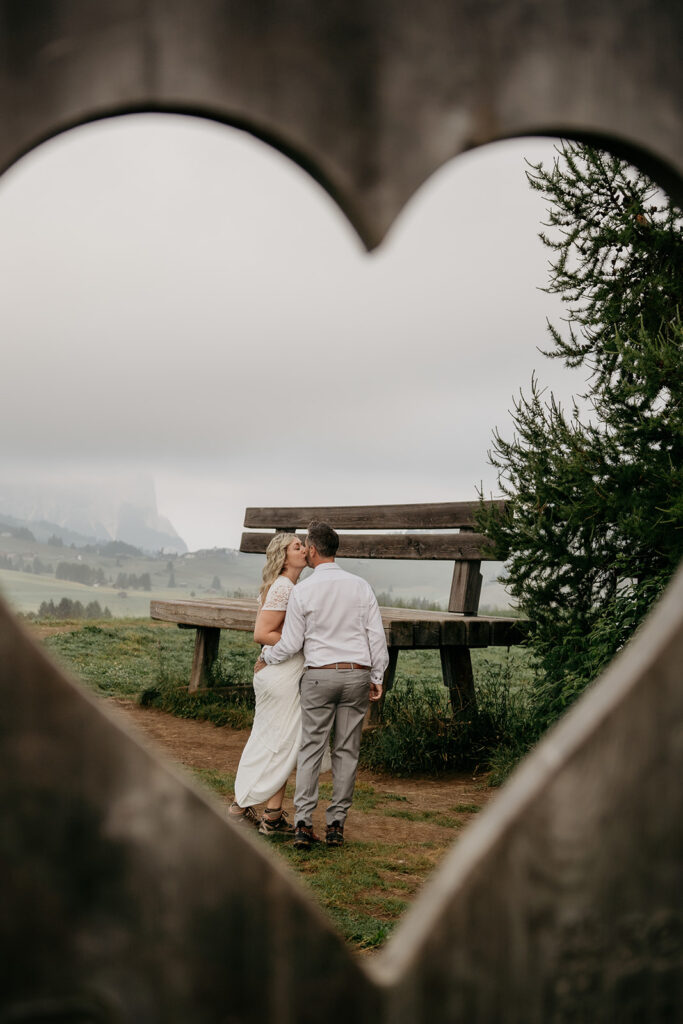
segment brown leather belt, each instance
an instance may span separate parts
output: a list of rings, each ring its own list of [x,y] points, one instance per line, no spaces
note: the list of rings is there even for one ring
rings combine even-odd
[[[369,671],[371,667],[354,663],[335,663],[322,666],[317,666],[311,667],[312,671],[334,669],[340,670],[349,670],[353,669],[360,670],[365,670]]]

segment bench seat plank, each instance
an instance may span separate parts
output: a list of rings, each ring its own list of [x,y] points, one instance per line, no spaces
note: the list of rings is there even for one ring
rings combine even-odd
[[[196,627],[212,627],[253,631],[258,603],[254,600],[231,599],[229,602],[192,600],[151,600],[150,605],[150,615],[152,619]]]
[[[484,647],[495,645],[506,646],[520,643],[526,632],[526,620],[487,616],[465,616],[454,613],[404,608],[382,607],[381,612],[387,642],[390,647],[432,649],[445,646]],[[151,619],[197,628],[214,628],[253,631],[257,609],[256,600],[240,599],[205,601],[187,599],[175,601],[152,600],[150,604]]]

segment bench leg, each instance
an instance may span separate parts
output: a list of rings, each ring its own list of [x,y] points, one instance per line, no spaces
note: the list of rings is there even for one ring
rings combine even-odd
[[[477,711],[471,656],[469,648],[461,646],[448,646],[440,648],[442,670],[444,685],[449,689],[450,699],[454,714],[459,717],[467,715],[476,715]]]
[[[211,670],[218,654],[220,635],[220,629],[212,627],[198,627],[196,633],[196,637],[193,661],[188,692],[195,692],[201,688],[205,688],[211,685]]]
[[[383,682],[383,694],[380,701],[370,703],[364,723],[364,728],[369,728],[380,724],[383,716],[384,701],[388,692],[393,686],[396,669],[399,648],[395,647],[388,647],[389,659],[389,664],[385,672]]]

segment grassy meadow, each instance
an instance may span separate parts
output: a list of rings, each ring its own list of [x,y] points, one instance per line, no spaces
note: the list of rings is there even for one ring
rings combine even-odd
[[[112,587],[102,586],[91,586],[66,580],[57,580],[52,576],[0,569],[0,593],[16,611],[23,613],[37,612],[43,602],[58,601],[63,597],[79,601],[84,605],[97,600],[103,609],[107,606],[115,618],[149,616],[150,599],[171,599],[178,594],[176,590],[160,589],[152,592],[132,591],[123,592]]]
[[[385,700],[385,727],[364,733],[360,766],[372,771],[371,782],[359,781],[354,802],[354,820],[367,839],[348,843],[341,855],[332,857],[323,844],[304,855],[283,839],[267,840],[286,861],[331,918],[352,949],[365,953],[383,945],[420,887],[463,828],[486,800],[490,784],[502,778],[516,758],[525,727],[525,697],[534,674],[525,651],[491,649],[472,651],[480,711],[476,722],[460,723],[453,720],[436,651],[406,651],[399,656],[395,687]],[[248,728],[253,716],[252,667],[258,650],[249,633],[223,631],[213,690],[191,695],[187,691],[195,632],[148,620],[131,618],[50,626],[55,630],[42,641],[53,657],[97,696],[125,698],[184,717],[211,721],[220,726]],[[235,775],[212,770],[189,768],[194,777],[225,803],[231,798]],[[442,780],[436,805],[429,805],[415,797],[415,779]],[[414,824],[413,839],[397,838],[409,824]],[[331,795],[329,782],[321,782],[321,798]],[[456,797],[464,784],[470,788],[466,800]],[[401,779],[413,797],[403,796]]]
[[[0,593],[14,610],[23,613],[37,613],[42,602],[58,602],[63,597],[79,601],[84,605],[97,600],[102,608],[108,607],[113,617],[148,617],[150,600],[191,597],[216,599],[241,593],[248,597],[256,594],[262,561],[261,556],[238,553],[227,549],[215,549],[180,555],[149,555],[133,548],[123,553],[108,554],[106,545],[89,548],[49,544],[0,534],[0,554],[13,563],[12,569],[0,565]],[[55,577],[55,573],[60,563],[87,567],[94,572],[100,571],[105,581],[89,585]],[[145,590],[116,584],[121,574],[138,577],[148,574],[150,587]],[[37,563],[41,571],[32,571]]]
[[[218,548],[180,554],[146,553],[126,545],[124,550],[114,551],[111,544],[76,546],[43,542],[22,535],[17,537],[4,528],[0,517],[0,593],[15,611],[36,614],[42,602],[58,603],[63,596],[86,606],[95,600],[115,617],[141,617],[149,615],[149,602],[153,599],[193,598],[214,600],[229,596],[255,596],[260,584],[263,556],[243,553],[227,548]],[[351,560],[340,560],[343,567],[366,578],[385,604],[400,603],[412,604],[416,597],[445,607],[450,589],[453,563],[428,561],[400,562],[388,560]],[[496,577],[502,567],[497,563],[483,563],[484,584],[481,603],[482,610],[500,608],[508,615],[507,598]],[[101,575],[99,582],[90,585],[57,578],[55,573],[61,562],[86,568]],[[148,576],[148,590],[118,585],[117,580],[122,573],[128,576]]]
[[[415,820],[437,824],[444,830],[440,838],[410,844],[386,840],[373,840],[348,844],[333,857],[323,844],[314,846],[303,854],[281,837],[269,841],[296,873],[313,898],[326,912],[352,949],[362,953],[377,949],[386,941],[421,886],[467,821],[481,809],[481,803],[457,803],[447,807],[443,813],[433,810],[411,811],[406,796],[384,791],[366,782],[358,782],[354,794],[353,811],[363,817],[380,815],[387,818],[386,836],[392,835],[391,819]],[[233,792],[234,774],[197,769],[191,771],[195,779],[221,797],[229,797]],[[325,803],[331,796],[331,782],[320,782],[320,799]],[[286,797],[293,798],[292,784],[287,787]]]
[[[253,712],[252,674],[259,649],[248,632],[221,630],[219,656],[214,669],[214,689],[191,695],[187,691],[195,639],[195,630],[181,630],[172,625],[139,618],[83,624],[81,628],[59,631],[44,640],[45,646],[94,693],[105,696],[134,698],[144,706],[153,706],[176,715],[241,728],[250,726]],[[524,648],[472,650],[472,656],[480,714],[475,730],[456,725],[451,714],[447,691],[443,685],[438,650],[404,651],[399,655],[395,683],[385,702],[385,722],[389,728],[368,734],[362,756],[367,767],[396,773],[433,772],[468,766],[471,746],[477,759],[484,746],[497,747],[519,729],[524,716],[524,700],[535,673]]]

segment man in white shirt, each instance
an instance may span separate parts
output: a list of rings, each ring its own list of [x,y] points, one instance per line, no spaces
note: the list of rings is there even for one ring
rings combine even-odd
[[[334,726],[334,748],[332,754],[333,796],[326,812],[326,841],[329,846],[342,846],[344,824],[352,799],[356,776],[363,720],[370,700],[379,700],[382,695],[383,676],[389,660],[380,611],[372,589],[366,581],[341,569],[334,561],[340,538],[327,523],[314,522],[309,525],[306,547],[307,562],[314,570],[313,574],[294,588],[289,599],[281,640],[264,652],[265,664],[276,664],[303,650],[305,667],[300,686],[302,718],[302,745],[298,759],[295,798],[295,847],[308,849],[313,841],[312,815],[318,802],[318,781],[322,758]]]

